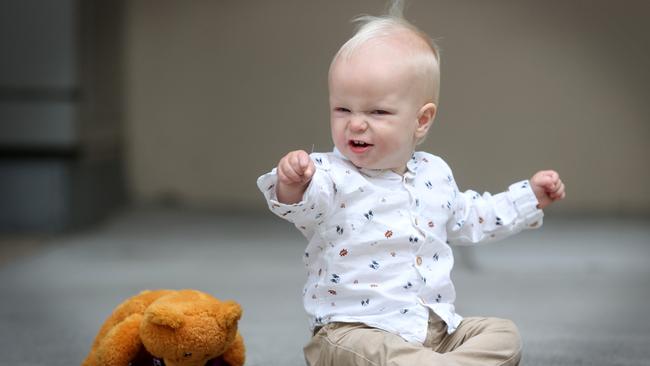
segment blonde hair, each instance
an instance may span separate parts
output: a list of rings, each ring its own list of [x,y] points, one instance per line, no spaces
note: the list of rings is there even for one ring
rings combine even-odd
[[[427,95],[431,102],[438,104],[440,81],[440,62],[439,49],[434,40],[405,19],[403,18],[404,0],[392,0],[389,5],[387,15],[380,16],[362,15],[352,19],[357,25],[356,33],[348,41],[344,43],[335,55],[332,61],[332,66],[339,57],[348,58],[357,50],[369,41],[384,37],[407,33],[423,43],[425,47],[418,46],[413,43],[409,55],[409,60],[414,64],[417,75],[426,85]]]

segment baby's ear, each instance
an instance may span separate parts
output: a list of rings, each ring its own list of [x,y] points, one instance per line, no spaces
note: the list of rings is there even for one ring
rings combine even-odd
[[[418,126],[416,130],[416,138],[421,139],[426,136],[427,133],[435,118],[437,111],[437,106],[433,103],[426,103],[419,111],[417,117]]]

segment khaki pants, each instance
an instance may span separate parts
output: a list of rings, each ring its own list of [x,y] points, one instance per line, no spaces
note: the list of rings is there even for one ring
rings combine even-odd
[[[517,327],[509,320],[494,318],[465,318],[454,333],[448,335],[446,324],[434,315],[429,322],[428,335],[423,345],[409,343],[397,335],[358,323],[332,323],[321,327],[304,349],[306,361],[309,366],[386,365],[403,365],[407,366],[426,365],[459,365],[518,365],[521,357],[521,343]]]

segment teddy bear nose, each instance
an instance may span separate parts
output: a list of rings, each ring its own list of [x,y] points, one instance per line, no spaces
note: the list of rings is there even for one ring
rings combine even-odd
[[[184,355],[184,357],[191,357],[192,355],[192,353],[190,352],[185,352]]]

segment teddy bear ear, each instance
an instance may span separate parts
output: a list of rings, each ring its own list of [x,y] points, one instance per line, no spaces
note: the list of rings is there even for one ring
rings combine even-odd
[[[178,310],[168,306],[154,305],[148,308],[145,313],[145,321],[162,326],[166,326],[171,328],[176,329],[180,328],[183,324],[184,320],[184,314]]]
[[[227,321],[228,326],[232,326],[234,324],[239,321],[242,315],[242,310],[241,306],[237,303],[233,301],[225,301],[223,304],[223,313],[224,317]]]

